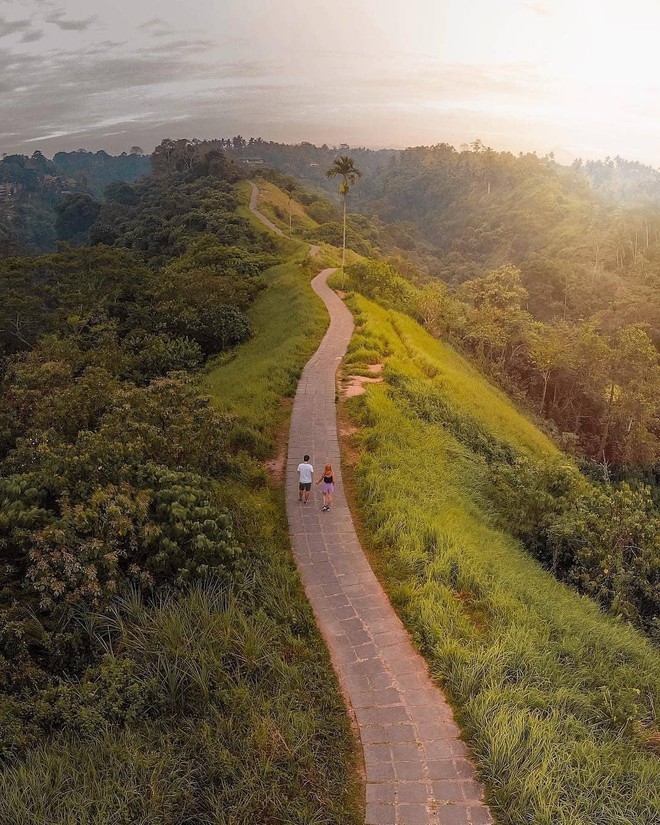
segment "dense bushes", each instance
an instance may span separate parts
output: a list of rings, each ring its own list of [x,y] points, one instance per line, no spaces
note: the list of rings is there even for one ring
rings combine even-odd
[[[264,244],[248,245],[245,222],[205,204],[200,214],[169,211],[177,189],[173,185],[162,210],[156,199],[148,207],[124,187],[112,190],[113,207],[137,210],[126,224],[108,221],[109,239],[132,247],[130,251],[99,246],[41,260],[4,262],[14,307],[31,307],[31,338],[6,335],[10,355],[0,360],[0,554],[5,565],[0,598],[0,795],[0,822],[130,824],[137,822],[320,822],[337,825],[358,821],[351,738],[340,696],[291,559],[278,493],[271,491],[244,422],[234,417],[238,394],[246,392],[261,451],[270,449],[281,414],[280,395],[287,392],[324,326],[308,293],[302,298],[299,267],[289,264],[273,269],[254,322],[259,335],[226,360],[228,389],[212,404],[189,374],[207,357],[249,335],[245,312],[265,285],[264,270],[276,261]],[[147,267],[139,263],[142,220],[160,222],[165,234],[146,250]]]
[[[390,265],[381,261],[370,260],[356,263],[347,268],[347,287],[356,290],[385,306],[411,312],[415,309],[417,294],[415,288]]]
[[[508,392],[548,421],[547,428],[567,450],[612,468],[619,477],[637,477],[655,467],[660,449],[660,359],[649,326],[643,323],[617,324],[613,330],[600,318],[592,321],[556,319],[551,323],[535,321],[525,305],[530,293],[523,287],[521,271],[508,264],[473,278],[452,294],[440,281],[425,282],[420,270],[396,257],[386,261],[367,260],[347,267],[348,286],[386,306],[400,309],[423,323],[431,334],[447,339],[472,356],[480,366]]]
[[[202,364],[203,356],[202,349],[198,342],[185,337],[175,337],[167,333],[150,334],[140,329],[126,336],[122,343],[122,348],[133,360],[126,370],[126,376],[138,382],[145,381],[175,371],[191,372]]]
[[[623,483],[619,485],[591,485],[547,525],[548,543],[553,553],[553,564],[584,592],[594,597],[612,613],[643,627],[660,642],[660,519],[648,486]]]
[[[342,246],[343,231],[341,222],[337,221],[331,221],[320,224],[318,227],[305,231],[304,237],[313,242],[321,242],[331,244],[338,247]],[[368,256],[373,255],[375,251],[372,245],[366,240],[356,231],[347,225],[346,236],[346,246],[359,254]]]
[[[261,273],[274,260],[261,249],[233,245],[252,237],[248,225],[234,214],[235,197],[222,181],[205,179],[178,189],[176,180],[112,186],[101,219],[112,228],[112,242],[132,249],[98,246],[30,259],[0,260],[0,339],[7,354],[0,359],[0,547],[4,573],[0,595],[0,684],[4,693],[5,753],[17,753],[29,744],[16,730],[27,709],[48,701],[49,690],[66,691],[65,680],[97,665],[103,649],[80,627],[79,618],[104,609],[129,586],[149,598],[165,587],[179,587],[208,576],[227,585],[245,556],[220,482],[256,479],[259,469],[233,455],[231,418],[216,411],[188,377],[208,357],[248,339],[251,330],[244,312],[263,285]],[[165,233],[145,256],[133,242],[145,236],[148,221],[159,222]],[[84,717],[92,710],[74,702]]]
[[[217,244],[225,246],[241,246],[247,254],[258,250],[261,241],[246,219],[239,216],[236,211],[238,203],[233,187],[217,177],[204,177],[191,181],[182,175],[166,178],[148,178],[130,186],[134,201],[131,205],[109,200],[102,204],[98,219],[90,229],[91,242],[133,249],[138,252],[147,260],[160,265],[168,264],[177,254],[185,254],[190,244],[200,235],[209,234]]]
[[[122,352],[128,357],[125,370],[136,372],[136,342],[139,338],[151,353],[143,352],[144,367],[152,377],[158,360],[163,373],[180,365],[184,368],[195,365],[199,358],[195,343],[206,356],[235,345],[250,336],[250,326],[243,312],[263,286],[261,274],[273,259],[259,252],[238,254],[230,247],[224,256],[218,255],[212,266],[198,254],[190,251],[165,271],[146,269],[136,256],[124,250],[96,247],[33,259],[10,259],[0,262],[0,343],[9,352],[26,350],[47,332],[57,331],[90,350],[102,348],[102,339],[114,336],[120,341],[128,336]]]
[[[60,386],[42,385],[26,394],[22,376],[28,384],[36,372],[10,373],[11,398],[24,408],[13,416],[20,434],[2,464],[4,476],[0,482],[0,552],[4,560],[4,579],[0,597],[0,618],[5,626],[5,644],[18,644],[21,654],[5,652],[0,668],[8,693],[22,696],[60,674],[77,672],[91,661],[73,618],[79,610],[103,609],[128,583],[148,593],[168,583],[177,585],[212,574],[226,578],[234,568],[241,552],[217,480],[236,474],[228,448],[230,419],[217,413],[184,378],[161,379],[139,388],[113,380],[95,381],[92,391],[86,370],[77,382],[65,364],[60,365]],[[69,410],[82,414],[71,393],[93,401],[94,409],[71,421]],[[23,680],[30,673],[30,690]]]

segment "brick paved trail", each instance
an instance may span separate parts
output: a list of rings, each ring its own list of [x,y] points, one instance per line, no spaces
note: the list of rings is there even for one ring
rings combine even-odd
[[[287,469],[287,510],[295,560],[345,694],[357,720],[364,753],[366,772],[366,825],[482,825],[492,822],[483,794],[447,702],[429,678],[423,658],[413,648],[407,634],[370,567],[358,541],[342,489],[335,409],[335,373],[352,334],[353,316],[325,282],[332,270],[324,270],[311,283],[330,311],[331,323],[322,343],[305,368],[298,387],[291,420]],[[310,454],[317,478],[325,462],[333,465],[337,486],[331,511],[321,512],[322,496],[317,485],[308,506],[297,502],[297,468],[305,453]]]

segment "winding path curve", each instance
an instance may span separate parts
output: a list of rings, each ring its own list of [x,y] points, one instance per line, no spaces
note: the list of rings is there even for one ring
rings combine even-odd
[[[430,679],[425,662],[416,651],[362,551],[343,492],[336,421],[336,370],[353,333],[353,315],[325,281],[333,269],[324,269],[311,283],[329,310],[331,323],[321,344],[304,369],[295,398],[290,427],[287,466],[287,511],[293,550],[300,574],[319,626],[327,644],[346,699],[357,720],[366,768],[366,825],[487,825],[493,821],[483,799],[483,791],[444,696]],[[298,502],[296,469],[306,452],[318,468],[328,462],[333,465],[337,486],[331,511],[323,513],[318,491],[307,506]]]
[[[259,211],[257,206],[258,202],[259,191],[257,185],[252,181],[248,181],[251,189],[249,208],[262,223],[274,233],[280,236],[284,236],[284,232],[278,227],[268,218],[264,214]]]

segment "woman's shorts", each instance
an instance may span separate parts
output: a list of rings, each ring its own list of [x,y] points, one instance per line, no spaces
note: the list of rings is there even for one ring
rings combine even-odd
[[[334,491],[334,483],[327,483],[323,482],[322,485],[322,492],[325,494],[333,493]]]

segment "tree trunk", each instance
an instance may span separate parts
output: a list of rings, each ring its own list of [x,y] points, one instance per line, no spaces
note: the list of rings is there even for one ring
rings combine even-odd
[[[611,419],[611,415],[614,397],[615,387],[614,380],[611,383],[606,419],[604,428],[599,447],[599,455],[601,456],[603,463],[606,461],[605,450],[609,433]]]
[[[342,255],[342,276],[341,280],[342,284],[342,290],[344,289],[345,281],[345,263],[346,241],[346,227],[347,207],[347,203],[346,192],[344,192],[343,197],[343,232]]]
[[[542,417],[544,410],[550,372],[549,370],[543,372],[544,383],[543,390],[539,413]]]

